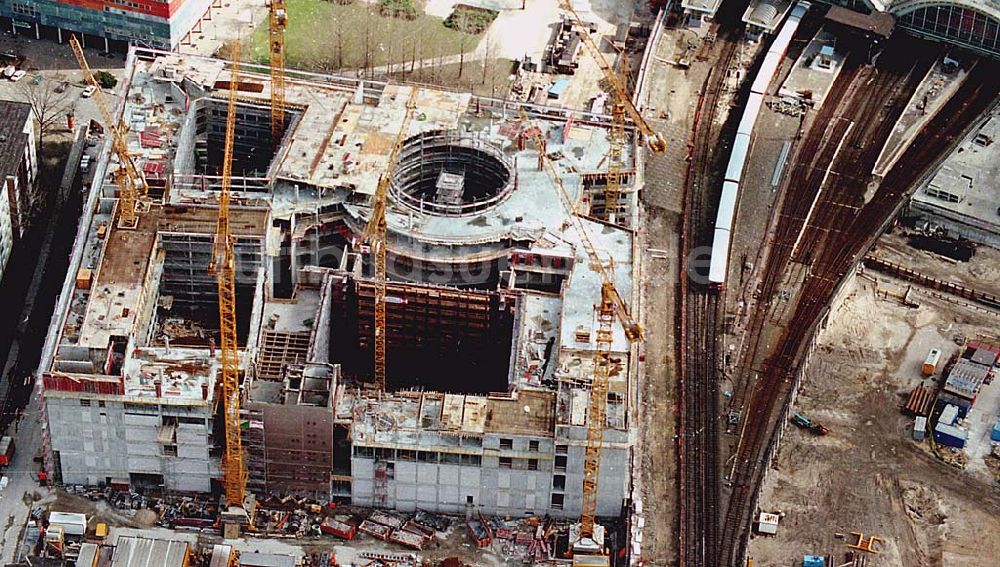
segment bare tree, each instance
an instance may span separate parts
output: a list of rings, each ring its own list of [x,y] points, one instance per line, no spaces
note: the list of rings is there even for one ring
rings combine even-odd
[[[51,130],[55,123],[73,108],[73,100],[69,91],[58,92],[52,87],[51,82],[44,80],[40,82],[24,81],[19,84],[19,91],[23,99],[31,105],[33,115],[39,126],[39,147],[44,146],[45,137]]]
[[[491,42],[491,37],[489,31],[487,31],[484,39],[485,43],[484,50],[484,56],[482,64],[482,84],[485,85],[487,80],[488,69],[492,64],[494,47]]]
[[[335,44],[337,61],[336,66],[337,69],[344,69],[343,42],[343,23],[341,18],[335,18],[334,21]]]

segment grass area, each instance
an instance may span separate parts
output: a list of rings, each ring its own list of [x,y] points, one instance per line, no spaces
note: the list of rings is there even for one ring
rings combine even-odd
[[[457,63],[433,67],[415,68],[412,72],[394,73],[391,78],[419,83],[432,84],[473,93],[477,95],[503,97],[508,94],[512,83],[511,78],[514,62],[508,59],[496,58],[483,61],[471,61],[461,65]]]
[[[286,65],[290,68],[313,70],[357,69],[438,57],[473,51],[483,34],[470,34],[446,28],[442,19],[425,15],[421,10],[414,20],[380,16],[378,3],[367,3],[361,0],[345,5],[325,0],[287,0],[289,24],[286,34]],[[267,63],[269,59],[267,20],[254,33],[249,58],[256,62]]]

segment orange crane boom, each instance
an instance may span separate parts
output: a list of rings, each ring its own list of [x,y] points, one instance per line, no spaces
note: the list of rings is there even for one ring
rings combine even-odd
[[[129,153],[127,140],[123,126],[114,117],[101,88],[87,62],[81,45],[75,35],[70,35],[69,42],[80,67],[84,74],[85,81],[96,89],[93,96],[112,139],[112,147],[119,163],[117,170],[113,174],[115,182],[119,189],[119,228],[136,228],[141,198],[147,194],[148,187]]]
[[[631,343],[643,340],[644,334],[642,327],[635,321],[615,285],[612,271],[606,267],[595,247],[589,233],[555,167],[544,153],[545,144],[539,129],[533,142],[540,153],[540,158],[549,176],[558,188],[558,193],[587,254],[591,266],[600,275],[602,283],[600,300],[596,307],[598,325],[595,344],[594,365],[588,414],[587,442],[585,458],[580,538],[592,538],[595,524],[601,456],[607,411],[607,400],[613,339],[613,324],[616,317],[622,326],[627,340]],[[522,109],[521,118],[523,123],[528,124],[528,115]]]
[[[407,101],[405,114],[386,164],[386,169],[379,178],[368,222],[362,235],[362,241],[372,247],[375,257],[375,281],[376,285],[375,306],[375,385],[378,392],[384,392],[386,387],[386,328],[387,244],[387,223],[385,214],[387,206],[388,192],[392,177],[392,172],[398,159],[400,149],[405,139],[416,101],[417,89],[413,87]]]
[[[270,57],[271,91],[271,121],[272,143],[276,145],[280,142],[284,128],[285,114],[285,32],[288,22],[285,0],[271,0],[269,12],[269,35]]]
[[[218,215],[213,254],[209,268],[217,277],[220,332],[220,346],[223,406],[226,444],[222,465],[226,498],[229,506],[243,507],[246,488],[246,475],[241,445],[240,426],[240,394],[235,291],[235,265],[234,244],[230,227],[230,212],[232,165],[234,147],[240,44],[235,42],[233,49],[230,77],[221,187],[218,197]]]
[[[623,154],[625,143],[625,122],[627,113],[646,138],[648,147],[655,153],[663,153],[667,147],[661,135],[653,131],[629,97],[625,83],[600,52],[597,44],[588,31],[588,27],[573,8],[569,0],[560,0],[561,7],[571,16],[574,23],[579,29],[579,33],[601,70],[608,85],[612,92],[612,125],[609,138],[609,144],[607,180],[604,191],[604,218],[610,222],[616,222],[623,178]]]
[[[661,134],[655,132],[632,102],[625,84],[604,57],[600,51],[597,44],[588,32],[588,27],[573,8],[569,0],[560,0],[560,5],[571,17],[576,25],[581,28],[580,36],[600,68],[616,100],[617,104],[621,105],[622,111],[627,114],[646,138],[647,145],[652,152],[659,154],[666,150],[666,143]]]

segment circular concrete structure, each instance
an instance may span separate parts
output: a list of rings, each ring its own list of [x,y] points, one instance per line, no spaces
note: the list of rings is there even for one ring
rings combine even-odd
[[[513,166],[498,147],[481,140],[449,132],[431,131],[408,138],[402,147],[396,168],[393,172],[390,192],[394,200],[423,213],[444,216],[463,216],[478,213],[495,206],[506,198],[514,188],[516,176]]]

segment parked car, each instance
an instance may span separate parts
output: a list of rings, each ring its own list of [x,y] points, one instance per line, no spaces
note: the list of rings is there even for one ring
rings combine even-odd
[[[80,167],[80,171],[83,173],[88,173],[91,159],[90,155],[84,154],[81,160]]]
[[[92,96],[96,91],[96,87],[92,85],[88,85],[83,91],[81,96],[84,98],[88,98]]]
[[[18,81],[26,75],[26,72],[22,70],[18,70],[12,74],[10,78],[11,81],[16,82]]]
[[[69,85],[70,84],[66,81],[62,81],[58,83],[58,85],[53,89],[57,93],[62,93],[66,91]]]

